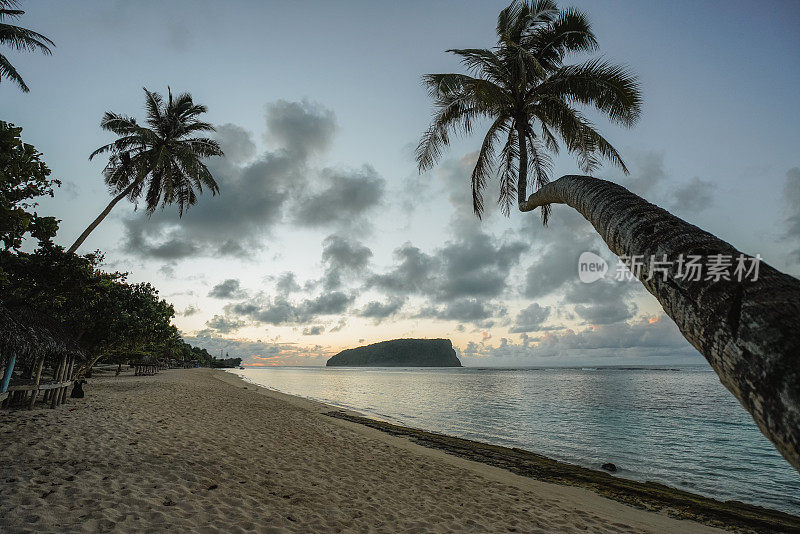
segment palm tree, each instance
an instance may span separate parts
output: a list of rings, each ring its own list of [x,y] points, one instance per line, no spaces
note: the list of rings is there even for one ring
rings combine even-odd
[[[757,259],[742,253],[717,237],[676,217],[616,184],[587,176],[564,176],[538,189],[519,209],[528,211],[555,203],[564,203],[575,209],[591,223],[612,251],[622,258],[665,258],[672,263],[667,276],[651,272],[648,262],[633,272],[674,321],[685,338],[706,358],[724,385],[749,412],[762,432],[791,464],[800,471],[800,280],[778,271],[765,263],[758,264],[758,275],[739,282],[737,278],[713,280],[678,276],[679,259],[698,254],[708,260],[717,257],[743,259],[750,268]]]
[[[198,120],[198,116],[207,111],[207,107],[193,103],[190,93],[183,93],[174,98],[170,89],[166,103],[160,95],[145,89],[146,97],[147,127],[139,125],[136,119],[106,111],[101,122],[101,127],[119,136],[117,140],[99,148],[90,155],[89,159],[104,153],[110,154],[108,163],[103,172],[106,184],[115,196],[108,205],[67,251],[74,252],[120,200],[126,197],[134,203],[145,193],[146,211],[151,214],[159,205],[178,204],[179,216],[197,201],[197,195],[206,185],[215,196],[219,191],[218,186],[202,159],[223,154],[219,144],[212,139],[192,136],[198,132],[215,131],[211,124]]]
[[[16,8],[20,5],[19,0],[0,0],[0,43],[11,47],[17,50],[27,50],[32,51],[39,50],[50,56],[51,51],[48,45],[55,46],[53,42],[45,36],[38,33],[21,27],[3,23],[7,19],[18,19],[25,12]],[[5,77],[17,83],[23,92],[29,92],[30,90],[17,71],[4,55],[0,54],[0,78]]]
[[[554,132],[559,135],[584,169],[596,167],[599,155],[626,170],[616,151],[572,108],[569,103],[591,104],[625,127],[634,124],[639,112],[640,98],[635,79],[621,69],[595,61],[572,67],[561,67],[561,61],[568,52],[594,49],[596,43],[582,15],[575,11],[557,12],[551,0],[516,4],[502,11],[498,20],[499,45],[493,50],[453,50],[478,77],[451,74],[429,75],[423,78],[439,108],[416,153],[421,171],[432,166],[449,140],[449,131],[470,133],[474,119],[487,117],[493,120],[471,177],[475,212],[480,215],[483,209],[481,192],[492,169],[494,146],[501,134],[507,136],[500,159],[501,205],[507,214],[513,193],[513,172],[517,171],[516,189],[520,212],[541,208],[545,222],[551,203],[564,203],[577,210],[592,224],[609,247],[619,258],[665,258],[669,263],[667,277],[653,272],[648,262],[633,272],[677,325],[684,337],[706,358],[721,380],[752,416],[758,427],[790,464],[800,471],[800,280],[779,271],[706,232],[674,216],[616,184],[588,176],[564,176],[550,183],[546,155],[540,147],[557,150]],[[748,280],[680,277],[678,259],[691,256],[732,258],[759,265],[758,280]],[[528,150],[532,159],[537,190],[526,199]],[[534,135],[530,122],[537,118],[540,131]]]
[[[508,215],[516,194],[518,206],[526,200],[530,173],[537,188],[549,182],[551,163],[549,153],[559,153],[559,137],[570,153],[576,156],[581,169],[587,173],[594,169],[605,159],[627,171],[623,160],[614,148],[576,108],[576,104],[592,106],[616,123],[630,128],[640,115],[641,97],[636,77],[621,67],[596,59],[577,65],[564,66],[563,61],[571,53],[594,51],[598,44],[584,14],[574,9],[559,11],[553,0],[534,0],[529,2],[514,2],[500,13],[497,23],[498,44],[493,49],[451,49],[474,76],[462,74],[427,74],[423,81],[435,103],[436,111],[432,122],[419,143],[416,155],[420,172],[433,166],[450,140],[450,133],[471,133],[475,120],[483,118],[492,121],[481,147],[471,178],[474,211],[480,218],[484,209],[482,193],[488,179],[496,169],[500,179],[500,203],[502,211]],[[504,142],[496,162],[497,147],[503,138]],[[548,210],[541,211],[546,224]]]

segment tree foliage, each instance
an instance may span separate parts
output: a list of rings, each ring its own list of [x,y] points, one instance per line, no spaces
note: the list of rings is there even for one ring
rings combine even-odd
[[[42,241],[48,241],[57,233],[58,221],[53,217],[41,217],[35,211],[30,211],[37,206],[36,198],[44,196],[53,197],[55,188],[62,184],[59,180],[49,178],[51,171],[41,159],[41,154],[32,145],[22,142],[21,137],[22,128],[0,120],[0,241],[4,250],[19,249],[26,234]]]
[[[53,42],[43,35],[28,29],[5,23],[10,19],[19,19],[25,12],[19,9],[20,4],[19,0],[0,0],[0,44],[8,46],[15,50],[40,51],[48,55],[52,54],[49,46],[56,46]],[[0,53],[0,83],[4,77],[16,83],[24,93],[30,91],[19,73],[4,55]]]
[[[458,56],[469,74],[429,74],[422,77],[436,108],[432,123],[423,135],[417,149],[416,158],[420,172],[432,167],[441,156],[453,133],[470,134],[477,120],[489,119],[491,123],[482,143],[471,178],[474,211],[479,218],[484,211],[483,192],[488,180],[495,174],[500,178],[499,203],[504,214],[508,215],[516,197],[518,203],[525,202],[529,180],[538,188],[549,182],[552,164],[550,154],[558,154],[562,143],[575,157],[581,169],[588,174],[605,159],[627,171],[621,156],[581,111],[580,106],[592,107],[615,123],[628,127],[637,121],[641,108],[641,98],[637,78],[625,68],[597,59],[574,65],[564,65],[564,60],[575,54],[595,51],[598,45],[586,16],[576,9],[559,10],[553,0],[533,0],[513,3],[499,13],[497,24],[497,45],[490,49],[452,49],[447,51]],[[548,211],[545,207],[542,212],[546,224]]]
[[[101,269],[103,257],[100,251],[82,256],[67,251],[51,242],[59,227],[54,217],[42,217],[30,211],[41,196],[54,196],[54,188],[61,183],[50,178],[50,171],[34,147],[19,140],[21,129],[0,121],[0,238],[4,246],[0,249],[0,303],[9,310],[34,310],[35,314],[59,325],[89,357],[90,361],[102,360],[112,362],[165,359],[196,360],[210,367],[212,358],[206,351],[188,346],[172,322],[175,313],[172,305],[158,296],[158,291],[148,283],[130,283],[126,273],[105,271]],[[38,245],[31,253],[20,249],[28,237],[38,240]]]

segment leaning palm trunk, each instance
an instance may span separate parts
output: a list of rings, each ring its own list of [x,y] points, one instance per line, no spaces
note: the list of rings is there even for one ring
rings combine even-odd
[[[705,259],[719,254],[736,259],[741,253],[729,244],[650,203],[617,184],[586,176],[564,176],[540,189],[519,206],[521,211],[529,211],[553,203],[567,204],[577,210],[591,223],[614,253],[623,258],[641,256],[645,259],[643,268],[636,275],[650,293],[654,295],[688,341],[706,358],[726,388],[731,391],[752,416],[759,428],[791,465],[800,471],[800,281],[761,262],[757,279],[708,281],[703,277],[696,281],[676,276],[676,266],[670,267],[665,281],[660,274],[650,277],[649,258],[675,260],[681,256],[700,255]]]
[[[135,182],[129,185],[126,189],[113,198],[107,206],[100,214],[84,231],[70,247],[67,252],[72,253],[76,251],[91,233],[104,219],[118,202],[127,196],[136,184]]]

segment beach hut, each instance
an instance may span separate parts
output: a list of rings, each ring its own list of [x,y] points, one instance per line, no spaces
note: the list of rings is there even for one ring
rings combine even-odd
[[[80,364],[86,359],[84,354],[58,324],[47,317],[30,309],[16,309],[12,311],[0,304],[0,367],[2,374],[0,381],[0,399],[4,395],[2,407],[25,406],[31,409],[40,397],[53,408],[65,402],[67,389]]]

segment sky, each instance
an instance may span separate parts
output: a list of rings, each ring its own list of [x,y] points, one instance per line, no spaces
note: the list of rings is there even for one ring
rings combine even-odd
[[[151,282],[176,309],[176,323],[189,343],[242,359],[246,365],[323,365],[328,357],[345,348],[401,337],[450,337],[465,366],[646,365],[702,363],[702,359],[639,283],[607,278],[587,285],[577,278],[578,255],[588,250],[598,254],[614,269],[617,259],[580,215],[565,206],[555,206],[547,228],[535,213],[512,213],[507,219],[491,203],[482,222],[472,216],[469,177],[484,131],[454,140],[436,167],[419,175],[413,153],[433,108],[419,77],[427,73],[464,71],[447,49],[494,46],[495,21],[505,2],[319,2],[85,1],[27,1],[21,25],[49,36],[56,44],[52,56],[3,50],[32,90],[26,95],[7,82],[0,83],[0,109],[3,119],[23,127],[23,140],[35,145],[63,185],[54,198],[42,200],[38,212],[62,219],[57,242],[67,247],[111,199],[100,175],[105,162],[87,155],[114,138],[98,126],[108,110],[143,118],[144,87],[162,93],[187,91],[204,106],[226,156],[207,161],[221,191],[218,196],[206,195],[180,219],[175,206],[147,215],[142,207],[120,202],[79,251],[103,250],[106,269],[130,272],[130,280]],[[598,54],[637,73],[645,101],[638,125],[626,130],[589,113],[629,164],[630,176],[608,165],[593,175],[616,182],[783,271],[800,276],[800,109],[796,95],[800,82],[800,2],[656,1],[559,2],[586,11],[601,47]],[[563,153],[555,159],[554,176],[579,173],[575,161]]]

